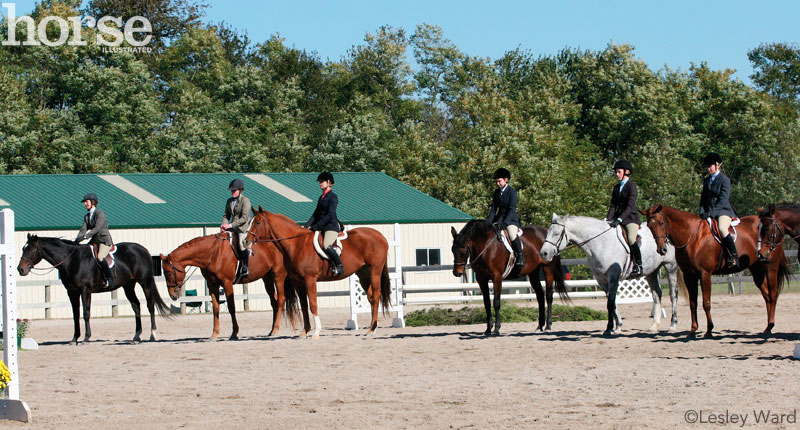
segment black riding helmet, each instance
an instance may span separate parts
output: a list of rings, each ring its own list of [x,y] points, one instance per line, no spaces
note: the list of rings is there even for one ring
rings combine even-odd
[[[505,179],[509,179],[511,178],[511,174],[510,173],[507,169],[503,168],[499,168],[494,172],[493,179],[503,178]]]
[[[718,163],[722,163],[722,159],[720,155],[712,152],[713,153],[709,153],[704,157],[703,162],[703,167],[705,167]]]
[[[629,161],[624,159],[619,159],[621,160],[616,161],[613,167],[614,170],[619,169],[624,169],[629,170],[631,174],[633,173],[633,169],[632,165]]]
[[[92,200],[96,206],[98,202],[98,198],[96,194],[94,193],[88,193],[83,197],[84,198],[80,201],[83,202],[87,200]]]
[[[228,189],[230,191],[240,190],[244,190],[244,184],[242,180],[238,179],[235,179],[230,182]]]
[[[325,181],[329,182],[330,185],[334,185],[334,179],[333,175],[329,172],[323,172],[319,174],[317,178],[317,182],[321,182]]]

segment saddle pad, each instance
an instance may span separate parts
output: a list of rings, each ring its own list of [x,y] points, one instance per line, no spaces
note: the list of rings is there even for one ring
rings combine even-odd
[[[318,255],[325,260],[329,259],[327,255],[322,248],[322,242],[323,238],[319,231],[314,231],[314,237],[313,242],[314,248]],[[338,254],[341,255],[342,253],[342,246],[341,241],[347,239],[348,235],[346,231],[341,231],[338,235],[336,240],[334,244],[332,245]]]
[[[719,243],[721,243],[718,221],[709,217],[707,220],[710,229],[715,240]],[[732,236],[735,244],[737,238],[737,232],[735,226],[740,224],[740,218],[732,218],[729,230],[729,232]]]
[[[509,258],[505,269],[503,275],[503,279],[507,278],[513,269],[514,268],[515,256],[509,240],[507,231],[504,229],[501,236],[503,245],[509,253]],[[521,246],[524,251],[524,242],[520,239]],[[523,230],[520,227],[519,232],[520,237],[523,233]]]
[[[115,258],[114,254],[116,254],[117,248],[116,244],[112,244],[111,248],[108,255],[104,259],[109,267],[110,268],[114,266]],[[90,244],[89,247],[91,251],[92,255],[95,260],[97,259],[97,252],[100,244]]]

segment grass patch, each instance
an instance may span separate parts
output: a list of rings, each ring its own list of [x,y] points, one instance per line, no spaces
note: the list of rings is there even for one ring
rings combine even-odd
[[[486,324],[486,315],[483,307],[472,307],[466,306],[460,309],[454,309],[437,307],[415,311],[405,315],[405,321],[407,326],[466,325],[471,324]],[[609,315],[605,312],[594,310],[584,306],[567,306],[554,304],[552,314],[554,321],[578,321],[607,320]],[[501,305],[500,314],[502,322],[534,322],[538,320],[538,307],[520,307],[512,303],[503,301]],[[494,309],[492,312],[494,318]]]

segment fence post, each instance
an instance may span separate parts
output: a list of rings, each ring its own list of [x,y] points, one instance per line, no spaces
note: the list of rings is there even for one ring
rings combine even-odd
[[[244,299],[243,302],[244,310],[246,311],[250,311],[250,299],[248,298],[249,292],[249,283],[244,283],[243,285],[242,283],[243,291],[243,295]]]
[[[112,308],[111,312],[111,316],[114,317],[118,317],[119,315],[118,302],[117,304],[118,298],[118,291],[120,290],[113,290],[111,293],[111,298],[114,302],[111,307]]]
[[[51,302],[51,291],[52,287],[49,284],[44,286],[45,288],[45,319],[51,319],[52,317],[52,308],[48,306]]]

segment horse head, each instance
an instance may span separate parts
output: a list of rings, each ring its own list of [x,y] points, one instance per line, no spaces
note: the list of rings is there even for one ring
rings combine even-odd
[[[180,296],[183,287],[186,274],[185,267],[174,264],[169,255],[165,256],[161,253],[160,256],[162,263],[162,269],[167,285],[168,293],[173,301],[177,300]]]
[[[31,269],[43,259],[43,255],[40,247],[41,245],[38,236],[34,235],[28,234],[26,243],[22,248],[22,254],[17,269],[21,277],[29,274]]]
[[[757,251],[758,257],[760,261],[765,261],[769,260],[772,251],[783,244],[785,234],[786,234],[785,228],[780,221],[775,218],[775,205],[770,205],[767,209],[759,214],[760,223],[759,226],[759,239],[760,246]]]
[[[567,229],[563,219],[565,218],[553,213],[550,226],[547,231],[545,240],[539,252],[544,262],[547,263],[551,262],[557,255],[567,247],[570,241],[567,233]]]
[[[256,243],[259,238],[264,239],[268,238],[269,233],[270,233],[268,221],[268,212],[266,211],[259,205],[258,210],[252,209],[253,213],[253,220],[246,234],[245,242],[245,246],[249,247]]]
[[[647,226],[651,231],[656,242],[657,251],[661,256],[666,255],[667,250],[668,223],[663,211],[663,207],[661,204],[657,204],[643,211],[638,211],[647,218]]]
[[[453,237],[453,244],[451,248],[452,254],[453,252],[454,262],[453,275],[457,277],[463,276],[465,268],[468,262],[469,256],[468,239],[466,234],[464,234],[464,228],[459,234],[455,228],[451,226],[451,233]]]

